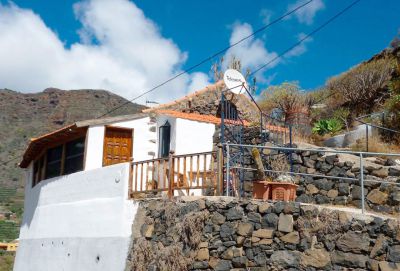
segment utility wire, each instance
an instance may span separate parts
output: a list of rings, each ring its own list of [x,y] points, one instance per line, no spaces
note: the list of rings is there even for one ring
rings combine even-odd
[[[280,17],[276,19],[267,25],[257,30],[252,34],[247,36],[235,43],[229,46],[209,57],[205,59],[199,63],[191,67],[175,76],[143,93],[128,101],[119,106],[112,109],[96,118],[100,118],[108,114],[141,97],[151,92],[173,80],[199,66],[215,57],[243,41],[249,38],[262,31],[268,27],[276,23],[286,17],[295,12],[299,9],[312,2],[314,0],[311,0],[301,5]],[[300,45],[306,40],[321,30],[333,21],[342,15],[356,4],[362,0],[356,0],[326,21],[290,47],[282,52],[277,56],[268,62],[258,68],[248,75],[253,75],[271,64],[288,53],[295,48]],[[1,163],[3,165],[4,165],[18,158],[16,157],[12,159]]]
[[[343,14],[350,9],[355,5],[361,1],[362,0],[357,0],[355,1],[354,1],[339,12],[330,18],[322,24],[308,34],[302,38],[296,43],[288,48],[272,59],[249,74],[250,76],[255,74],[261,70],[265,68],[291,51],[295,48],[302,44],[303,42],[314,35]]]
[[[287,17],[291,15],[300,9],[310,4],[313,0],[309,0],[286,13],[262,27],[258,29],[251,34],[242,38],[231,45],[224,48],[218,51],[212,55],[204,59],[198,63],[181,72],[165,81],[140,94],[137,96],[125,102],[120,105],[115,107],[103,114],[96,118],[100,118],[105,116],[126,105],[163,86],[181,76],[189,72],[207,62],[213,59],[219,55],[225,52],[231,48],[252,37],[263,31],[269,27],[277,23]]]

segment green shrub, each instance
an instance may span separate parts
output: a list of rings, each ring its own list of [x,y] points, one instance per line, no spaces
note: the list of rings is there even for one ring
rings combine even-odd
[[[314,126],[312,130],[313,133],[321,135],[329,134],[333,135],[340,131],[343,127],[341,121],[337,119],[333,118],[331,119],[326,119],[320,120],[314,123]]]

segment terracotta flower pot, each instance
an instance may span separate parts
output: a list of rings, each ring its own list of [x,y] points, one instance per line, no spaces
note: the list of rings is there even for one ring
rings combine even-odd
[[[253,198],[258,199],[269,200],[270,198],[271,191],[270,190],[269,182],[265,181],[257,181],[253,182]]]
[[[296,195],[297,185],[292,183],[276,182],[270,182],[269,184],[271,188],[270,187],[271,193],[271,199],[274,201],[295,201]]]
[[[258,199],[278,201],[294,201],[296,197],[296,191],[298,186],[296,184],[284,182],[278,182],[258,181],[254,181],[253,184],[253,198]]]

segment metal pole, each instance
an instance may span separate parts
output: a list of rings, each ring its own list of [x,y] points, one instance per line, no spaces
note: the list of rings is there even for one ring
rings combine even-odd
[[[368,139],[369,135],[368,137],[368,127],[369,127],[366,123],[366,152],[368,152],[369,148]]]
[[[230,149],[229,142],[226,146],[227,151],[226,168],[226,196],[229,196],[229,187],[230,189],[229,185],[230,169]]]
[[[289,138],[290,148],[292,148],[292,126],[293,125],[289,124]],[[293,166],[292,151],[290,153],[290,172],[293,172]]]
[[[216,191],[217,196],[219,196],[223,195],[223,146],[220,142],[218,145],[217,160],[218,165],[217,166],[217,193]]]
[[[224,114],[225,108],[224,103],[225,103],[224,99],[224,95],[222,92],[221,97],[221,128],[220,126],[221,134],[221,140],[220,140],[223,145],[224,141],[224,129],[225,131],[224,123],[224,119],[225,115]]]
[[[363,160],[363,155],[364,154],[360,153],[360,174],[361,192],[361,200],[362,214],[366,213],[365,212],[365,203],[364,186],[364,174],[363,169],[364,171]]]
[[[264,143],[263,132],[263,120],[262,113],[260,110],[260,137],[262,141],[261,143]]]

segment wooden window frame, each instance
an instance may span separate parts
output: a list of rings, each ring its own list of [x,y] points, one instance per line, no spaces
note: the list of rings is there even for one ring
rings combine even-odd
[[[38,155],[38,158],[32,161],[32,187],[36,186],[39,183],[44,180],[48,179],[46,175],[47,167],[47,150],[60,146],[62,146],[61,167],[60,171],[60,175],[54,177],[64,176],[65,165],[66,147],[68,143],[78,139],[83,139],[84,144],[83,159],[83,171],[85,168],[86,153],[87,145],[87,134],[80,134],[75,136],[74,136],[64,140],[55,142],[49,145],[41,151],[40,155]],[[39,167],[39,171],[36,179],[34,172],[34,166],[37,161]],[[40,168],[40,162],[42,159],[42,168]]]

